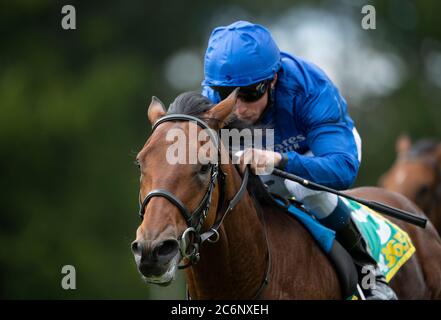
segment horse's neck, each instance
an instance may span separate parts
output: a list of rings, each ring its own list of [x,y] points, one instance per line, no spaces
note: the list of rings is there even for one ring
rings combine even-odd
[[[432,201],[430,205],[429,212],[426,212],[431,221],[440,234],[441,234],[441,200],[440,195],[437,195]]]
[[[416,202],[428,217],[440,234],[441,232],[441,182],[439,176],[436,183],[435,191],[433,189],[433,195],[428,203],[419,203],[418,198],[415,198],[415,204]],[[441,164],[435,163],[437,168],[441,166]]]
[[[187,277],[190,294],[193,298],[204,299],[221,298],[225,299],[246,298],[250,299],[254,297],[262,283],[267,266],[267,245],[264,228],[260,221],[252,200],[247,191],[234,210],[229,213],[220,229],[220,240],[214,244],[206,242],[202,245],[200,263],[188,270]],[[240,179],[236,171],[230,167],[227,176],[225,202],[231,200],[237,192],[240,186]]]
[[[439,232],[441,232],[441,178],[438,172],[438,176],[436,180],[436,186],[434,192],[433,190],[434,195],[428,204],[426,208],[421,206],[425,213],[430,219]],[[441,170],[441,162],[437,159],[435,154],[432,154],[429,163],[432,167],[433,165],[435,171]]]

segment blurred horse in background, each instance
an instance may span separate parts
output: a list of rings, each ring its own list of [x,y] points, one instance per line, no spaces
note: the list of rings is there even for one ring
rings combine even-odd
[[[396,146],[397,157],[395,162],[389,170],[380,178],[379,185],[389,190],[400,193],[410,199],[419,206],[428,217],[441,235],[441,143],[434,139],[423,139],[418,141],[413,144],[408,136],[402,135],[397,139]]]

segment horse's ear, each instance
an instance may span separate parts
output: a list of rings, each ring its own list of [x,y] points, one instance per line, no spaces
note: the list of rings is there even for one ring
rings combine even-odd
[[[237,98],[237,94],[240,88],[236,88],[227,98],[223,100],[213,107],[207,112],[207,116],[214,119],[218,120],[217,128],[215,129],[220,129],[225,126],[228,121],[233,115],[233,110],[236,104]]]
[[[409,150],[410,150],[412,144],[411,140],[407,134],[401,134],[398,138],[395,145],[396,152],[398,156],[403,155]]]
[[[150,104],[148,108],[148,119],[152,125],[160,118],[164,116],[166,114],[166,110],[164,105],[157,97],[153,96]]]

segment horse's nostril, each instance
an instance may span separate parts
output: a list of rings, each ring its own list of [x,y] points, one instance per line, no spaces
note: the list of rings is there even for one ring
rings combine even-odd
[[[177,252],[179,246],[177,241],[175,240],[166,240],[159,244],[155,250],[158,260],[169,260],[175,256]]]
[[[132,242],[131,247],[132,253],[136,255],[140,255],[140,246],[137,241],[133,241],[135,242]]]

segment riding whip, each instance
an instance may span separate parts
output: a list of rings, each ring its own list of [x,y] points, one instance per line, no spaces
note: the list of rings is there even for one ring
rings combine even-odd
[[[310,181],[302,178],[293,174],[288,173],[279,169],[274,169],[272,174],[298,183],[307,188],[319,191],[325,191],[354,201],[364,205],[369,208],[395,218],[415,225],[424,229],[428,220],[420,217],[419,217],[414,214],[397,208],[391,207],[382,203],[375,201],[370,201],[358,198],[344,193],[319,184]]]

